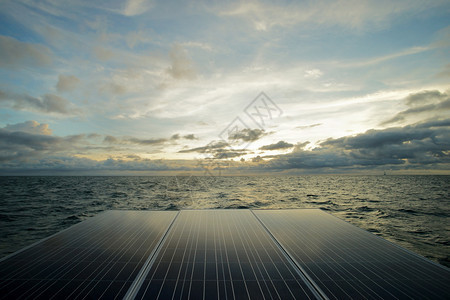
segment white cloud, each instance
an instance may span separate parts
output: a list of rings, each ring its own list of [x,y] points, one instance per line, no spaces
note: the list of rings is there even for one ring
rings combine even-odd
[[[412,55],[420,53],[431,50],[433,48],[426,46],[428,47],[415,46],[417,47],[413,47],[402,50],[401,51],[382,56],[372,58],[367,60],[357,61],[342,65],[348,67],[363,67],[376,64],[387,61],[397,58],[405,56]]]
[[[317,79],[321,77],[323,74],[323,72],[319,69],[308,69],[310,70],[306,70],[305,73],[304,77],[307,78]]]
[[[123,15],[128,16],[134,16],[142,14],[146,12],[154,6],[154,5],[153,1],[147,0],[128,0],[125,4],[123,9],[122,11]]]
[[[421,11],[434,6],[446,3],[442,0],[425,3],[419,0],[404,0],[398,1],[376,0],[343,0],[339,1],[322,0],[312,1],[292,2],[286,5],[282,5],[270,3],[264,3],[260,1],[245,1],[239,2],[228,9],[219,9],[219,15],[239,17],[250,21],[255,29],[261,31],[265,31],[277,26],[286,27],[301,24],[306,24],[306,26],[313,24],[326,25],[331,26],[336,25],[359,30],[365,28],[370,24],[372,28],[381,27],[385,27],[389,20],[395,16],[408,11]]]

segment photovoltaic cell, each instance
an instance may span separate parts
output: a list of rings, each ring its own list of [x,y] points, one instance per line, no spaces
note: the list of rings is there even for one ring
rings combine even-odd
[[[5,299],[86,299],[116,298],[135,299],[309,299],[315,298],[348,299],[407,299],[450,299],[450,270],[319,210],[309,209],[290,210],[187,210],[179,212],[133,211],[109,211],[87,220],[10,256],[0,260],[0,298]]]
[[[146,261],[151,255],[178,212],[170,211],[108,211],[71,227],[70,228],[0,261],[0,299],[23,299],[27,298],[56,299],[70,298],[75,299],[99,299],[104,298],[111,299],[123,297]]]
[[[304,280],[303,276],[272,239],[250,210],[185,210],[180,212],[153,262],[137,294],[136,299],[285,299],[313,299],[315,295]]]
[[[427,299],[450,299],[450,270],[367,232],[334,217],[320,210],[312,209],[294,209],[292,210],[254,210],[255,214],[298,265],[319,287],[331,299]]]

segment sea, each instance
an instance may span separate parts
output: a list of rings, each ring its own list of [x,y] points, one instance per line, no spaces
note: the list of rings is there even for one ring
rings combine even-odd
[[[62,176],[0,177],[0,258],[28,245],[106,210],[175,210],[187,208],[194,209],[247,209],[319,208],[341,219],[450,268],[450,176],[393,176],[307,175],[301,176],[197,176],[183,175],[176,176]]]

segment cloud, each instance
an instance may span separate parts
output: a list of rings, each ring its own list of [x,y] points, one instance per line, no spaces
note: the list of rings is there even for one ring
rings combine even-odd
[[[424,91],[410,95],[404,99],[405,104],[411,108],[400,112],[393,117],[381,123],[380,125],[386,125],[394,123],[401,122],[411,117],[416,118],[421,115],[425,114],[428,118],[432,117],[435,118],[446,112],[448,117],[448,111],[450,111],[450,96],[448,92],[442,92],[435,90],[431,91]]]
[[[295,127],[295,128],[302,129],[314,128],[315,127],[320,126],[323,124],[321,123],[314,123],[316,124],[307,125],[303,125]]]
[[[230,148],[230,144],[222,141],[214,141],[205,146],[181,150],[177,153],[190,153],[195,152],[203,154],[203,159],[216,159],[220,160],[243,156],[243,155],[248,154],[248,149],[234,149]]]
[[[244,142],[252,142],[257,140],[266,135],[265,130],[259,129],[253,129],[245,128],[239,131],[233,132],[228,135],[228,139],[233,140],[240,140]]]
[[[154,145],[159,145],[164,143],[168,141],[168,140],[163,138],[157,139],[141,139],[134,137],[115,137],[110,135],[106,135],[103,141],[103,142],[107,144],[115,144],[119,145],[128,144],[132,144],[145,146]]]
[[[246,1],[236,2],[229,8],[219,10],[219,15],[234,17],[238,17],[251,22],[254,28],[259,31],[266,31],[276,27],[291,27],[300,24],[308,25],[313,24],[332,26],[339,26],[359,30],[370,27],[372,29],[382,28],[386,26],[390,20],[402,14],[413,11],[418,12],[422,11],[428,8],[445,4],[445,1],[437,1],[426,5],[421,1],[360,1],[348,0],[336,1],[321,0],[313,2],[314,6],[310,1],[292,2],[287,5],[269,2],[253,1]]]
[[[346,63],[342,66],[349,67],[366,67],[371,65],[375,65],[383,62],[388,61],[393,59],[416,54],[431,50],[433,48],[429,47],[424,47],[414,46],[416,47],[411,47],[397,52],[382,56],[363,60],[361,61],[356,61],[348,63]]]
[[[436,77],[441,78],[449,78],[450,76],[450,63],[444,66],[442,71],[437,74]]]
[[[113,51],[110,50],[100,46],[96,46],[95,48],[94,46],[93,52],[96,58],[102,61],[107,61],[114,57],[114,55]]]
[[[23,132],[31,134],[50,135],[52,134],[52,130],[49,128],[48,124],[41,124],[36,121],[32,120],[30,121],[26,121],[26,122],[8,125],[7,125],[2,129],[9,131],[13,131],[11,132],[18,131]]]
[[[58,92],[62,92],[71,91],[75,89],[80,82],[80,81],[76,76],[70,75],[59,75],[58,77],[58,81],[56,87],[56,88]]]
[[[195,70],[193,64],[192,60],[188,57],[186,51],[178,44],[174,44],[169,54],[171,65],[166,71],[175,79],[183,79],[190,80],[195,79],[197,75]]]
[[[229,158],[239,157],[244,155],[247,154],[247,151],[243,149],[239,150],[232,149],[234,150],[226,149],[219,149],[213,153],[213,158],[216,159],[231,159]]]
[[[189,134],[184,136],[182,137],[189,140],[194,140],[199,139],[193,134]]]
[[[391,128],[380,130],[370,130],[361,134],[334,139],[328,139],[312,150],[306,150],[296,147],[294,152],[282,155],[258,167],[269,170],[306,169],[327,169],[331,170],[364,168],[368,169],[377,168],[401,168],[405,169],[438,168],[447,168],[450,161],[450,120],[439,120],[441,121],[426,122],[411,126]]]
[[[122,95],[126,93],[127,92],[127,88],[123,85],[122,85],[115,83],[111,82],[105,84],[100,87],[100,91],[105,92],[112,95]]]
[[[26,94],[18,95],[20,94],[11,94],[1,91],[0,92],[0,105],[3,106],[9,107],[16,110],[21,110],[34,111],[46,113],[54,113],[66,115],[76,114],[80,113],[80,110],[74,106],[71,102],[62,97],[56,95],[50,94],[46,94],[40,98],[33,97]]]
[[[323,72],[321,70],[317,69],[309,69],[311,70],[306,70],[305,73],[304,77],[307,78],[317,79],[321,77],[323,74]]]
[[[153,7],[154,5],[153,1],[149,0],[128,0],[127,2],[126,0],[124,7],[122,11],[122,14],[129,17],[143,14]]]
[[[26,161],[32,158],[50,154],[53,154],[63,152],[67,154],[72,152],[77,149],[77,145],[84,139],[84,135],[76,135],[64,137],[58,137],[47,135],[35,134],[19,131],[11,131],[3,129],[0,129],[0,162],[3,162],[13,160]]]
[[[41,45],[18,41],[17,39],[11,37],[5,36],[0,36],[0,67],[7,68],[36,67],[40,67],[45,66],[51,63],[51,58],[52,54],[50,50],[46,47]]]
[[[224,142],[221,141],[217,142],[214,141],[205,146],[193,148],[190,149],[180,150],[179,153],[188,153],[192,152],[203,153],[217,152],[219,148],[220,149],[224,149],[230,146],[228,143]]]
[[[286,142],[284,141],[280,141],[274,144],[271,144],[260,147],[259,150],[276,150],[290,148],[294,147],[294,145]]]
[[[189,134],[182,136],[179,135],[181,134],[175,134],[173,135],[172,135],[170,139],[173,140],[178,140],[182,138],[184,139],[191,140],[197,140],[198,138],[193,134]]]

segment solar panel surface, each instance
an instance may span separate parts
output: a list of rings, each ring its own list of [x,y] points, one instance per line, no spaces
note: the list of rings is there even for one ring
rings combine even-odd
[[[450,299],[450,270],[391,243],[370,233],[347,223],[320,210],[314,209],[295,209],[291,210],[253,210],[255,214],[295,261],[318,285],[330,299],[408,299]]]
[[[302,276],[283,252],[274,242],[250,210],[183,210],[177,218],[174,224],[153,263],[135,299],[270,299],[314,299],[314,294],[310,289]]]
[[[352,299],[450,299],[450,270],[336,218],[320,210],[308,209],[288,210],[211,210],[155,211],[109,211],[87,220],[16,253],[0,260],[0,299],[59,299],[63,298],[80,299],[90,298],[165,299],[304,299],[311,298]]]
[[[27,298],[36,299],[62,299],[66,298],[77,299],[104,299],[122,298],[125,294],[138,273],[156,246],[176,215],[175,211],[109,211],[89,219],[0,261],[0,299],[23,299]]]

